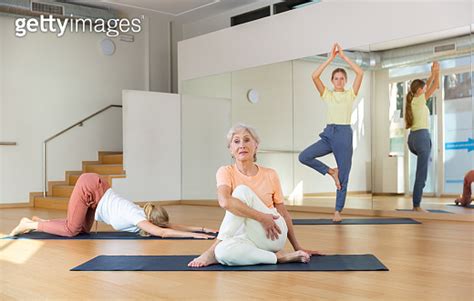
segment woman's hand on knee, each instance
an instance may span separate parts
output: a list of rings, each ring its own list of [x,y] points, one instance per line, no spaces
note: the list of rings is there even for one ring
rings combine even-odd
[[[264,214],[263,212],[259,221],[266,232],[266,235],[268,239],[274,240],[278,239],[279,234],[281,234],[281,231],[277,224],[273,221],[281,217],[280,216],[271,214]]]

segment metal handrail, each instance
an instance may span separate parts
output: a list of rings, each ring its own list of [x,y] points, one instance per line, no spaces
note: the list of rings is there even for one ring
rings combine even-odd
[[[101,113],[113,107],[122,108],[122,105],[110,105],[96,112],[77,122],[65,129],[50,137],[43,142],[43,196],[46,197],[47,187],[47,143],[68,131],[77,126],[82,126],[84,122]]]

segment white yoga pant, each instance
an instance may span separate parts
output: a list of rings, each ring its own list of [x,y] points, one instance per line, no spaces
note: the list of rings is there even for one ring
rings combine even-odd
[[[280,216],[278,219],[274,220],[282,232],[275,241],[267,238],[266,233],[260,222],[249,218],[237,216],[227,210],[221,225],[217,239],[222,240],[215,248],[215,255],[218,262],[224,265],[234,266],[239,265],[274,264],[278,262],[275,252],[282,250],[286,242],[288,229],[284,219],[275,208],[268,208],[250,188],[244,185],[239,185],[233,191],[232,196],[240,200],[250,207],[258,211],[269,214]]]

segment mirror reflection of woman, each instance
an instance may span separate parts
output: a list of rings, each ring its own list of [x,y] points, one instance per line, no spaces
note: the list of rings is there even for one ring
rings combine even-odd
[[[429,117],[430,113],[426,103],[439,86],[439,62],[433,62],[430,75],[426,83],[420,79],[416,79],[411,82],[409,90],[406,97],[405,117],[406,129],[410,129],[410,133],[408,139],[408,145],[410,152],[417,156],[416,174],[412,197],[413,209],[415,211],[428,212],[421,207],[422,196],[426,181],[428,172],[428,164],[432,146],[429,129]]]
[[[464,177],[463,194],[462,194],[455,200],[455,204],[458,205],[465,207],[469,207],[472,201],[472,191],[471,186],[474,181],[474,170],[469,170]]]
[[[345,204],[349,175],[351,167],[353,150],[352,143],[352,132],[351,123],[352,107],[360,88],[364,73],[362,69],[348,58],[339,44],[335,43],[332,48],[327,61],[320,65],[312,75],[313,81],[322,99],[327,105],[328,110],[327,125],[323,132],[319,135],[321,139],[308,147],[300,153],[299,158],[301,163],[310,167],[323,175],[328,175],[332,177],[335,183],[337,189],[336,196],[336,203],[333,221],[338,222],[342,221],[341,213]],[[337,68],[332,72],[331,79],[333,86],[333,90],[328,90],[320,78],[320,76],[326,68],[338,55],[349,65],[356,75],[351,89],[346,90],[345,86],[347,82],[347,72],[342,68]],[[331,168],[316,158],[333,153],[336,161],[337,167]]]

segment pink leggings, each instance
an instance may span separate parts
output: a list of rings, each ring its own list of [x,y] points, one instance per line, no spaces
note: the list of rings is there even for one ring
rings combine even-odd
[[[95,211],[98,203],[106,191],[110,188],[109,184],[94,173],[85,173],[80,176],[75,186],[69,201],[66,219],[57,219],[38,223],[38,231],[49,233],[57,235],[71,237],[83,232],[89,232],[93,224],[95,217]]]
[[[467,206],[472,202],[472,198],[471,183],[474,182],[474,170],[470,170],[465,176],[464,179],[464,183],[463,194],[461,199],[459,199],[461,205],[463,206]]]

